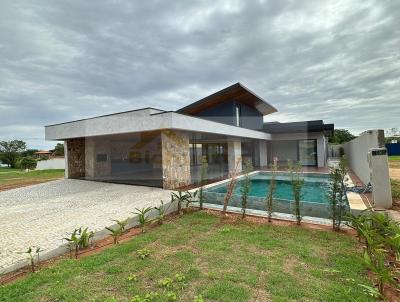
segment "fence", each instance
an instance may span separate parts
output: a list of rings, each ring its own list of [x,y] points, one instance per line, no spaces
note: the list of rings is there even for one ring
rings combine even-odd
[[[38,161],[37,164],[36,170],[58,169],[65,169],[65,159],[63,158],[53,158],[51,159]]]
[[[390,144],[386,144],[385,147],[387,148],[388,152],[388,154],[389,156],[400,155],[400,143],[388,143]]]

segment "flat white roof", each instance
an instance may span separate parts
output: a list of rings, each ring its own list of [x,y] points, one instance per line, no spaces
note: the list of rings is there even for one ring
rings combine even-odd
[[[107,135],[153,131],[167,129],[184,130],[182,131],[209,133],[237,137],[270,140],[272,135],[264,132],[248,129],[211,121],[196,117],[181,114],[174,112],[167,112],[152,108],[146,108],[138,110],[130,111],[69,122],[59,124],[51,125],[45,127],[45,140],[62,140],[74,138],[100,136]]]

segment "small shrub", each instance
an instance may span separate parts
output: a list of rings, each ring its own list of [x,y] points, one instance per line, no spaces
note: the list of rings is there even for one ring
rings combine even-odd
[[[37,165],[37,161],[34,158],[30,157],[23,157],[19,162],[19,167],[22,169],[34,170],[35,169]]]
[[[113,244],[118,244],[118,240],[124,231],[128,222],[128,219],[124,219],[126,220],[111,220],[115,222],[116,222],[117,226],[116,228],[107,227],[104,229],[108,230],[113,238]]]
[[[129,275],[127,279],[128,279],[128,281],[134,282],[138,281],[138,279],[137,275],[133,274],[131,275]]]
[[[42,249],[39,247],[33,248],[35,247],[29,247],[24,253],[28,254],[29,264],[30,262],[30,267],[32,272],[35,272],[36,265],[35,264],[35,257],[37,258],[36,263],[39,267],[40,265],[40,252],[42,252]]]
[[[174,279],[178,282],[184,282],[186,279],[184,275],[180,273],[176,273],[178,274],[175,274]]]
[[[177,300],[177,296],[175,292],[170,291],[168,292],[167,292],[165,296],[167,301],[175,301]]]
[[[165,288],[171,288],[173,285],[173,279],[169,278],[165,278],[161,280],[158,283],[159,286]]]
[[[139,223],[140,224],[142,233],[146,232],[145,231],[145,226],[149,220],[148,213],[149,212],[152,210],[152,207],[148,207],[140,209],[136,208],[136,212],[132,213],[138,215]]]
[[[150,256],[150,250],[146,248],[144,248],[139,250],[138,249],[137,253],[140,259],[142,259],[142,260]]]
[[[204,302],[204,300],[202,296],[203,295],[197,295],[199,296],[195,296],[193,302]]]
[[[178,191],[178,193],[172,192],[171,195],[171,202],[177,202],[177,209],[178,213],[182,215],[183,213],[182,208],[182,204],[186,203],[187,204],[191,202],[192,200],[192,195],[188,192]]]
[[[159,225],[162,225],[166,214],[166,212],[169,207],[166,210],[164,204],[164,203],[161,199],[161,203],[158,207],[154,207],[154,208],[157,212],[157,216],[156,220]]]
[[[92,231],[88,231],[87,227],[83,229],[81,226],[79,229],[76,229],[72,232],[70,237],[64,237],[63,240],[66,240],[68,243],[70,251],[70,255],[73,247],[75,250],[75,258],[78,258],[78,254],[79,250],[84,249],[88,247],[92,244],[92,239],[94,236],[94,232]]]

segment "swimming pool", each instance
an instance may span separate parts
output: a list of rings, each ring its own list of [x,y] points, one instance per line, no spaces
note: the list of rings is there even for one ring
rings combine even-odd
[[[308,216],[326,218],[330,218],[330,204],[327,195],[329,180],[329,175],[320,173],[301,174],[305,181],[302,191],[303,195],[301,201],[301,212],[303,216]],[[294,203],[291,182],[291,177],[289,173],[281,172],[277,172],[276,177],[276,189],[274,194],[273,211],[283,213],[292,214],[294,210]],[[248,205],[248,209],[263,210],[267,209],[265,200],[270,186],[271,172],[258,172],[250,175],[251,185],[251,189],[249,194]],[[204,192],[205,202],[213,204],[222,205],[227,191],[227,182],[219,184],[213,185],[206,187]],[[243,182],[243,177],[237,181],[233,196],[228,205],[241,208],[241,190]]]

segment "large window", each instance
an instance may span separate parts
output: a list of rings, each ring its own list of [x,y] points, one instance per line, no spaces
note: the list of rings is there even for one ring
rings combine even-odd
[[[299,159],[300,163],[304,166],[316,166],[317,164],[317,143],[315,139],[308,139],[306,140],[302,140],[298,141],[299,147]]]
[[[235,107],[235,122],[236,126],[241,126],[241,108],[240,104],[236,104]]]

